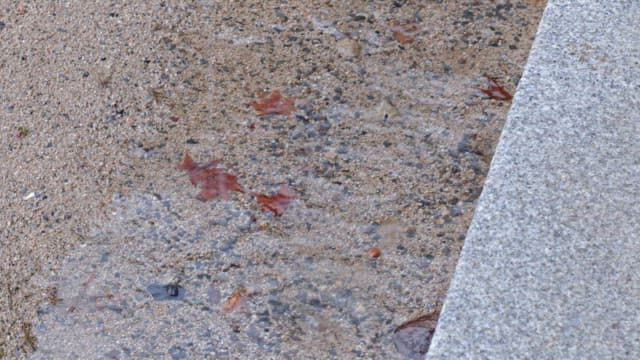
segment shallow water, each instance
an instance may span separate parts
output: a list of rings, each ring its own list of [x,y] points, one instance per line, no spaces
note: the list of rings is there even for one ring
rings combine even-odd
[[[120,31],[139,29],[151,40],[136,58],[143,65],[111,64],[113,81],[111,94],[125,94],[109,106],[111,115],[100,118],[100,128],[116,139],[94,148],[111,173],[101,180],[111,182],[102,217],[90,220],[78,244],[47,272],[36,275],[31,281],[46,295],[31,325],[38,347],[32,358],[335,358],[418,358],[428,347],[430,332],[426,322],[416,322],[415,331],[395,332],[402,324],[438,310],[445,295],[509,103],[485,98],[478,89],[487,85],[483,73],[498,77],[513,94],[543,6],[539,1],[495,2],[417,2],[398,1],[276,5],[272,3],[233,5],[210,4],[163,6],[150,28],[142,22],[116,25]],[[199,201],[187,174],[176,168],[186,150],[200,163],[221,157],[225,169],[236,176],[246,193],[233,193],[229,200]],[[296,98],[294,114],[259,117],[250,104],[263,89]],[[283,182],[297,195],[279,218],[260,209],[250,191],[273,194]],[[413,42],[401,44],[389,28],[393,20],[420,26]],[[126,32],[112,31],[101,34],[112,52],[127,47]],[[126,7],[114,10],[126,19],[149,19]],[[370,247],[380,248],[381,257],[368,257]]]

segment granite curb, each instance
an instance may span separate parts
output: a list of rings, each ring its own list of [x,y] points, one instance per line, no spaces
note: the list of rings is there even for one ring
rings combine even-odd
[[[508,358],[565,359],[640,358],[640,290],[639,257],[640,209],[640,159],[640,3],[632,1],[585,1],[549,0],[523,76],[520,82],[454,276],[427,359],[504,359]]]

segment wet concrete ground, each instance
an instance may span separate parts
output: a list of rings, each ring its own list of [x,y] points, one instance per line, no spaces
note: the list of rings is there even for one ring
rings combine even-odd
[[[544,3],[539,1],[496,2],[492,1],[425,2],[248,2],[241,4],[200,2],[194,3],[154,2],[124,5],[64,3],[10,5],[0,15],[2,129],[1,206],[7,226],[2,229],[0,317],[0,353],[6,357],[63,358],[169,357],[174,358],[415,358],[427,349],[429,326],[424,316],[438,310],[445,293],[510,102],[484,96],[485,74],[495,77],[512,94],[521,73]],[[231,192],[230,198],[201,201],[187,174],[177,168],[186,151],[199,163],[221,158],[220,167],[237,179],[244,192]],[[294,112],[261,116],[251,104],[275,90],[294,100]],[[273,194],[285,183],[295,197],[279,217],[261,208],[254,193]],[[381,251],[376,259],[367,253],[374,246]]]

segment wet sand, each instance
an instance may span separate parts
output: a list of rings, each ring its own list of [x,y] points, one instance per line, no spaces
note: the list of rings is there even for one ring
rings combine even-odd
[[[510,102],[487,98],[479,89],[488,86],[484,73],[494,77],[513,95],[545,2],[529,1],[385,2],[264,2],[228,3],[156,1],[123,5],[77,2],[7,4],[0,12],[0,96],[2,220],[6,223],[0,230],[0,357],[48,356],[127,357],[153,356],[235,358],[398,358],[418,356],[423,345],[393,336],[396,327],[438,309],[449,283]],[[245,193],[233,192],[230,198],[201,201],[187,174],[176,168],[187,151],[200,163],[220,158],[225,171],[236,176]],[[277,91],[295,100],[295,112],[262,116],[250,105],[259,99],[257,93]],[[262,210],[252,192],[274,194],[283,183],[297,196],[279,217]],[[177,283],[185,293],[177,302],[154,298],[153,288]],[[380,249],[381,256],[372,260],[367,252],[372,246]]]

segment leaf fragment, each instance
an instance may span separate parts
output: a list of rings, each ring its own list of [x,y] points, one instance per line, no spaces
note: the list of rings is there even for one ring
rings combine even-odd
[[[251,103],[251,106],[258,111],[259,116],[265,116],[275,114],[289,115],[296,110],[295,103],[295,99],[291,97],[287,98],[283,97],[279,91],[275,90],[268,96],[263,92],[258,93],[259,100]]]
[[[189,174],[191,183],[195,186],[200,185],[201,187],[199,198],[204,201],[219,198],[226,200],[230,198],[230,191],[244,192],[235,175],[228,173],[218,166],[222,161],[215,159],[203,164],[196,163],[192,158],[189,153],[185,153],[182,163],[178,164],[178,169],[186,171]]]
[[[22,139],[28,136],[31,132],[28,128],[22,126],[17,128],[16,136],[17,138]]]
[[[247,289],[243,287],[237,287],[233,292],[226,300],[222,307],[222,311],[225,313],[231,312],[237,308],[241,305],[244,298],[256,295],[256,292],[253,290]]]
[[[394,344],[397,350],[408,358],[422,358],[427,352],[430,346],[432,338],[436,328],[440,311],[436,310],[428,314],[420,316],[414,319],[408,321],[399,326],[394,330],[393,339]]]
[[[416,39],[414,38],[425,30],[420,28],[419,28],[417,23],[411,23],[401,24],[396,20],[394,20],[389,23],[389,29],[392,31],[394,39],[403,45],[412,43]]]
[[[505,89],[496,79],[492,77],[487,74],[483,74],[488,81],[489,87],[485,89],[479,89],[491,99],[507,101],[512,99],[512,95],[508,93]]]
[[[263,211],[269,211],[273,212],[276,217],[281,216],[287,206],[296,196],[294,193],[290,192],[286,184],[282,184],[280,188],[278,193],[274,195],[266,195],[253,192],[253,194],[256,198],[258,203]]]

